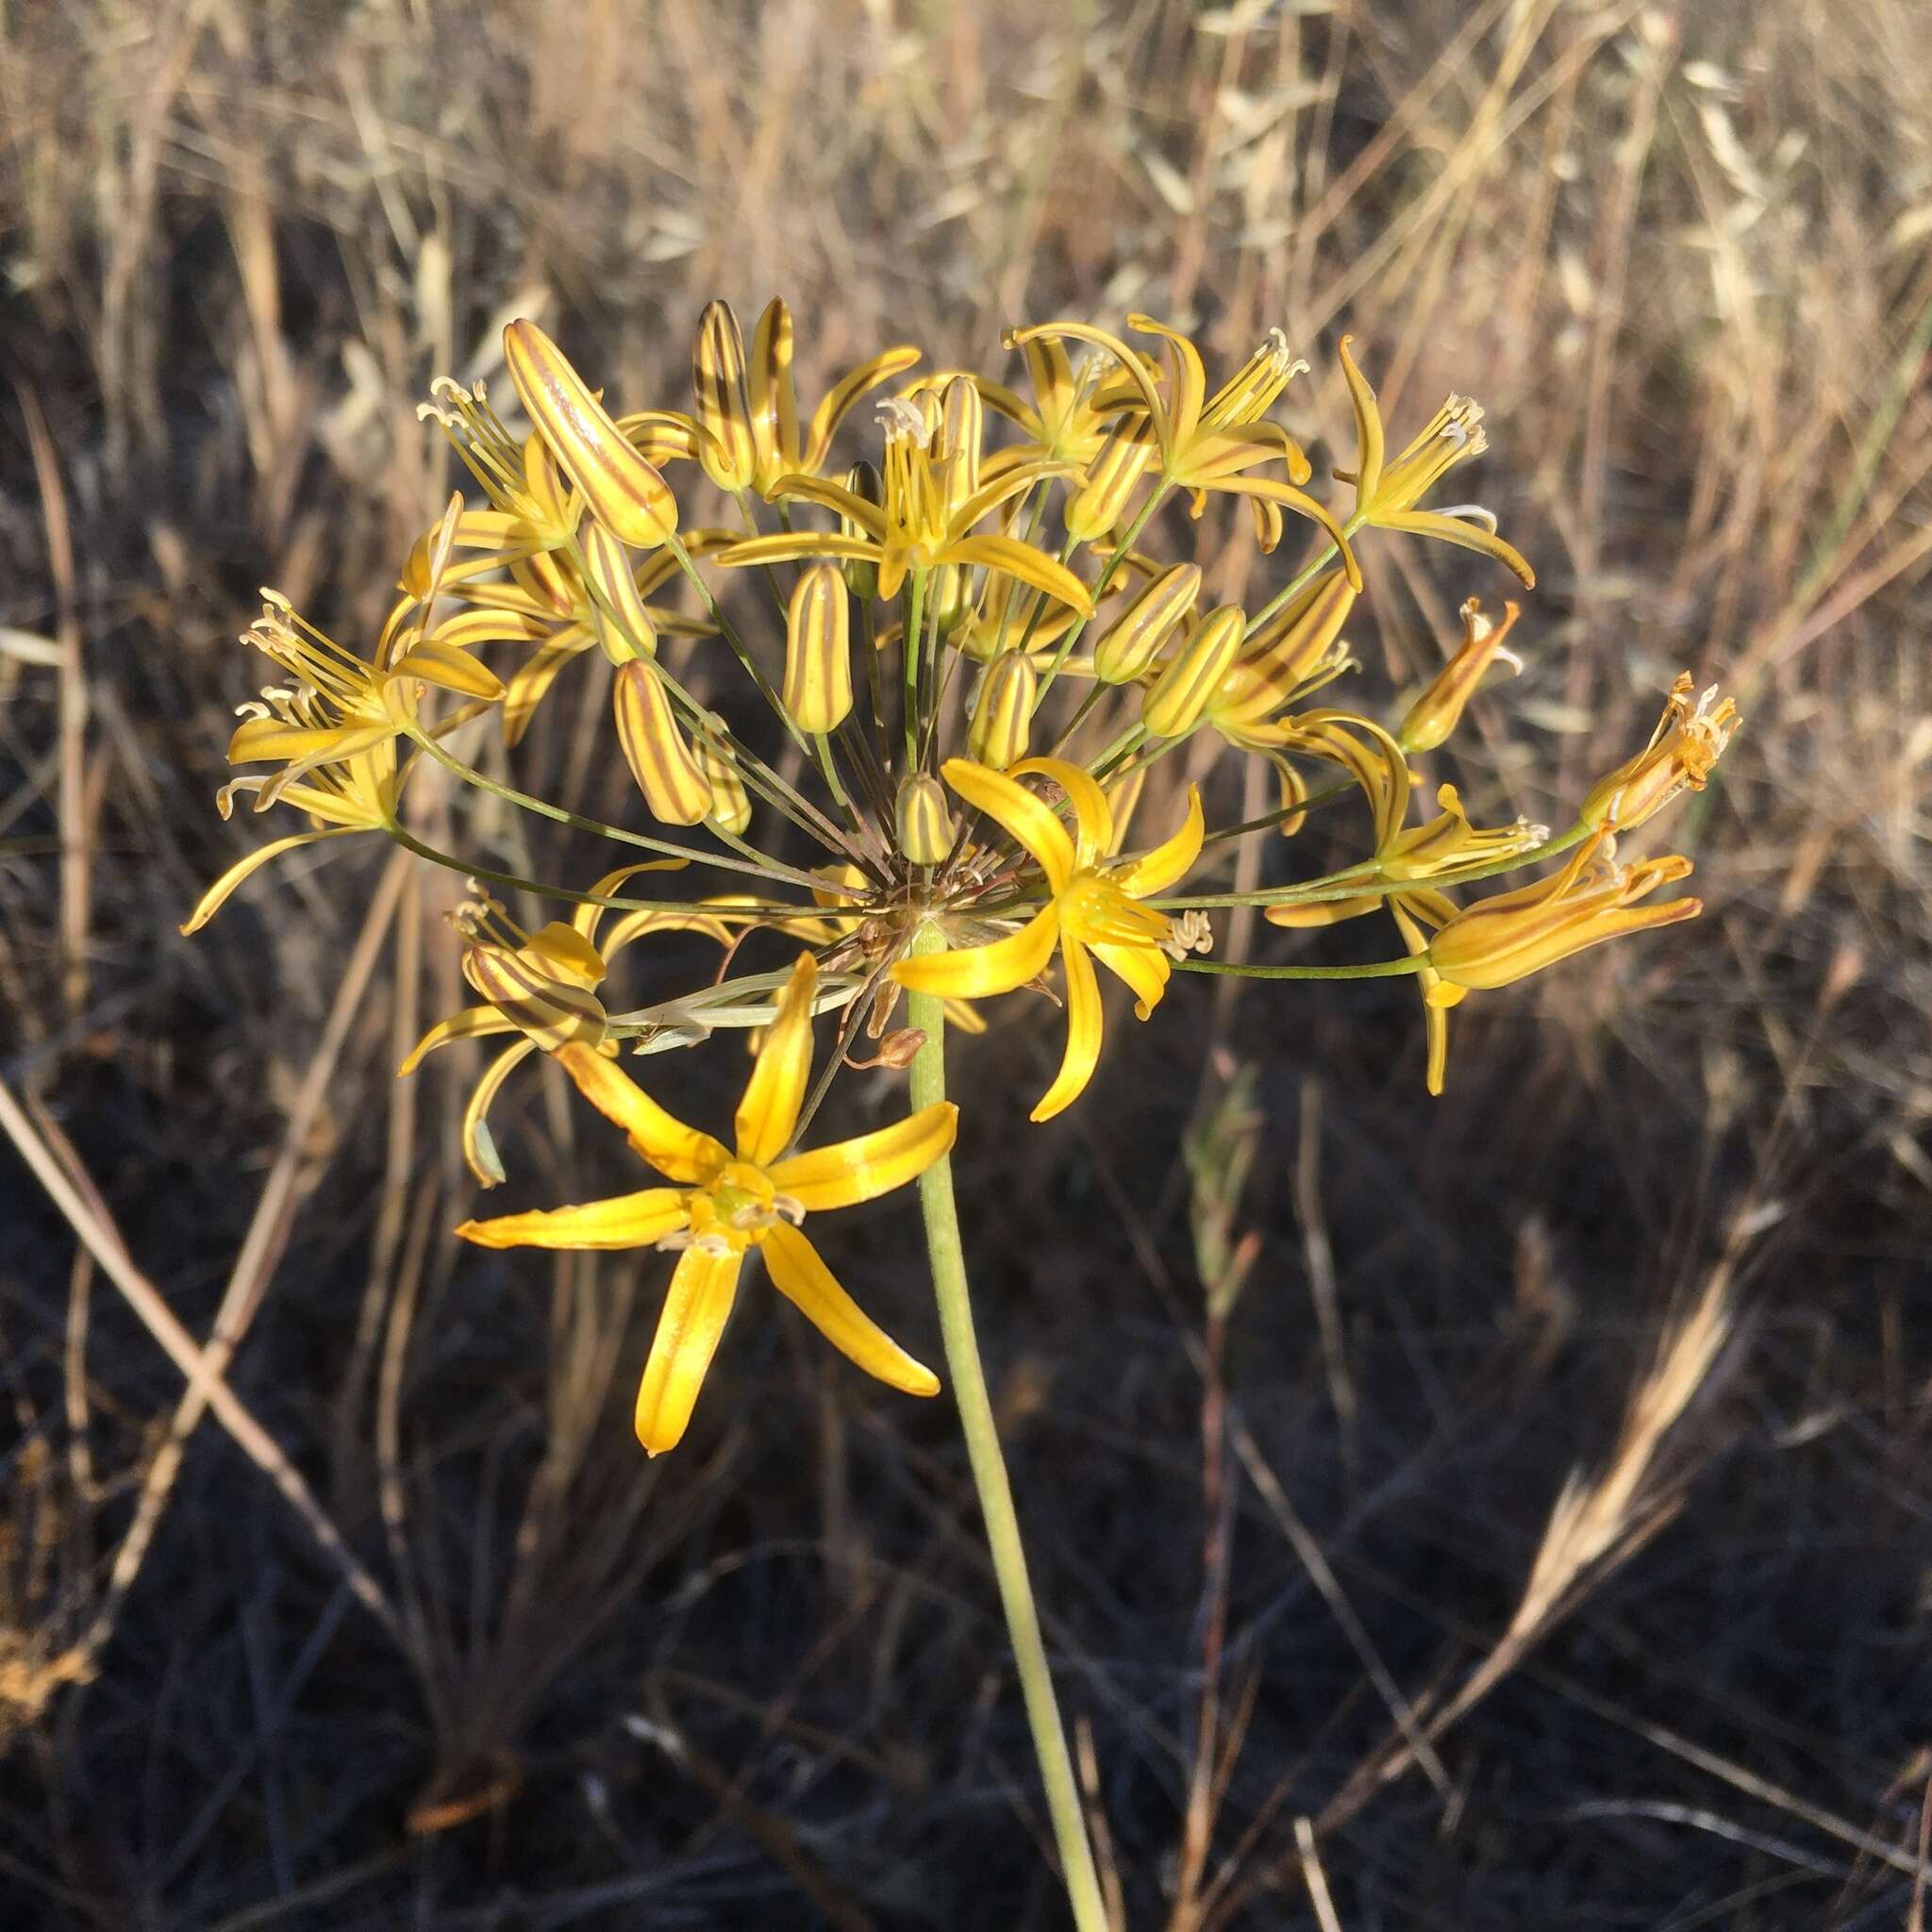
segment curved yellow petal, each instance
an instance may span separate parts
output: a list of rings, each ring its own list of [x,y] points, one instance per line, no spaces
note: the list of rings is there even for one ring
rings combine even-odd
[[[1162,892],[1184,877],[1197,860],[1205,840],[1205,820],[1198,787],[1190,785],[1188,809],[1183,824],[1172,837],[1141,857],[1111,871],[1110,880],[1132,898],[1143,898]]]
[[[558,1049],[554,1056],[591,1104],[627,1135],[630,1145],[643,1159],[672,1180],[694,1185],[708,1180],[731,1159],[729,1151],[714,1138],[682,1123],[663,1109],[617,1066],[583,1042],[572,1042]]]
[[[765,1037],[737,1111],[735,1123],[738,1158],[761,1167],[774,1159],[791,1139],[808,1082],[812,1054],[812,1014],[817,968],[809,954],[798,958]]]
[[[895,962],[891,970],[893,980],[910,991],[935,993],[946,998],[980,998],[1012,991],[1035,978],[1045,969],[1060,933],[1058,907],[1049,904],[1016,932],[989,944]]]
[[[717,553],[716,560],[722,565],[732,568],[809,558],[838,558],[877,562],[881,545],[873,539],[808,531],[762,536],[733,542]]]
[[[1245,495],[1287,508],[1321,525],[1336,545],[1344,573],[1351,587],[1358,592],[1364,588],[1360,568],[1343,530],[1331,512],[1316,499],[1293,486],[1271,478],[1239,475],[1218,477],[1204,483],[1203,487],[1225,493]],[[1383,527],[1394,527],[1393,523],[1384,523]]]
[[[208,889],[180,930],[184,936],[191,936],[206,926],[230,896],[256,870],[289,852],[325,839],[337,838],[365,827],[341,825],[291,835],[275,841],[254,851],[231,866]]]
[[[590,898],[593,900],[616,896],[620,888],[632,877],[650,873],[684,870],[691,861],[682,858],[665,858],[624,866],[600,876],[591,888]],[[577,931],[593,945],[601,920],[610,908],[587,902],[575,908],[572,922]]]
[[[475,1085],[465,1107],[461,1124],[460,1141],[467,1165],[479,1185],[487,1189],[503,1181],[507,1177],[486,1121],[488,1110],[509,1074],[535,1049],[535,1041],[523,1038],[493,1058]]]
[[[1172,439],[1176,446],[1183,449],[1195,438],[1206,396],[1206,375],[1202,359],[1193,342],[1184,335],[1144,314],[1134,313],[1127,317],[1128,326],[1139,332],[1158,335],[1169,343],[1170,365],[1174,375]]]
[[[1493,558],[1514,572],[1526,587],[1535,587],[1535,570],[1518,551],[1481,523],[1435,512],[1411,510],[1377,517],[1376,527],[1430,538]]]
[[[455,1231],[458,1237],[478,1245],[497,1249],[526,1246],[566,1250],[622,1250],[646,1246],[688,1224],[686,1193],[675,1188],[654,1188],[603,1200],[463,1223]]]
[[[951,540],[934,556],[935,564],[981,565],[1005,574],[1064,603],[1083,615],[1092,612],[1092,595],[1085,583],[1058,559],[1020,539],[995,535],[978,535]]]
[[[811,417],[803,456],[803,467],[815,470],[823,464],[840,423],[862,394],[919,361],[923,352],[915,346],[903,344],[891,347],[847,374],[824,397]]]
[[[1008,775],[1016,777],[1031,774],[1043,775],[1060,787],[1073,806],[1077,832],[1075,864],[1082,867],[1093,864],[1108,852],[1113,841],[1114,830],[1111,806],[1097,781],[1082,767],[1056,758],[1041,757],[1023,760],[1010,768]]]
[[[934,1396],[941,1387],[936,1374],[905,1351],[870,1319],[840,1284],[810,1241],[797,1230],[782,1223],[770,1229],[759,1246],[774,1286],[798,1307],[832,1344],[868,1374],[902,1391],[918,1396]]]
[[[1136,996],[1136,1017],[1144,1022],[1162,998],[1173,970],[1167,957],[1155,947],[1128,945],[1106,941],[1092,941],[1091,950],[1098,960],[1129,987]]]
[[[1021,843],[1041,868],[1051,891],[1058,894],[1071,878],[1075,863],[1074,844],[1050,807],[1016,780],[967,759],[954,758],[943,762],[941,774],[958,795],[991,818]]]
[[[887,524],[880,508],[846,487],[803,473],[792,473],[780,478],[772,491],[773,497],[808,500],[852,521],[874,537],[883,538]]]
[[[779,1193],[794,1200],[808,1212],[824,1211],[872,1200],[911,1182],[952,1148],[957,1131],[958,1108],[943,1102],[929,1106],[874,1132],[799,1154],[770,1168],[768,1175]]]
[[[1134,386],[1150,417],[1165,461],[1172,450],[1172,432],[1168,415],[1143,358],[1120,339],[1096,326],[1074,322],[1059,322],[1009,331],[1004,340],[1009,348],[1022,348],[1038,338],[1076,340],[1100,347],[1114,358],[1124,377]]]
[[[491,1004],[466,1008],[436,1024],[422,1038],[398,1068],[396,1077],[401,1078],[411,1074],[428,1054],[452,1041],[502,1034],[516,1031],[515,1024]]]
[[[694,1246],[684,1251],[674,1273],[637,1398],[634,1423],[638,1440],[653,1457],[674,1448],[682,1438],[734,1302],[742,1264],[741,1253],[716,1255]]]
[[[1357,505],[1371,505],[1380,486],[1385,454],[1384,430],[1374,392],[1358,367],[1351,352],[1352,337],[1344,334],[1338,348],[1355,415],[1357,448],[1356,485]]]
[[[1062,943],[1061,956],[1064,969],[1068,1023],[1067,1045],[1058,1075],[1029,1115],[1036,1124],[1051,1118],[1072,1104],[1089,1082],[1097,1064],[1102,1041],[1103,1023],[1102,1008],[1096,974],[1085,946],[1070,939]]]

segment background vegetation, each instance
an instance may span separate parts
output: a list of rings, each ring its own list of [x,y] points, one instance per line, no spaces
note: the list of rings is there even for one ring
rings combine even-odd
[[[1181,985],[1071,1115],[1022,1137],[1008,1076],[1036,1091],[1053,1027],[1023,1001],[979,1043],[959,1174],[1014,1479],[1125,1924],[1137,1927],[1921,1927],[1932,1754],[1932,1486],[1926,1477],[1932,971],[1927,955],[1925,576],[1932,562],[1932,17],[1905,0],[1718,0],[1675,13],[1614,0],[1043,6],[1015,0],[514,5],[75,0],[0,10],[0,1357],[8,1410],[0,1572],[0,1919],[16,1927],[1048,1926],[1058,1923],[1022,1724],[949,1413],[884,1396],[762,1305],[736,1324],[686,1447],[647,1466],[626,1424],[658,1281],[608,1258],[459,1255],[458,1058],[396,1083],[403,1047],[459,998],[444,915],[460,888],[358,845],[262,879],[197,941],[175,933],[201,885],[261,832],[212,813],[230,710],[260,675],[233,641],[266,582],[346,637],[368,638],[455,466],[412,408],[436,372],[488,373],[505,317],[536,314],[626,401],[681,403],[702,301],[793,302],[807,385],[897,339],[996,370],[1003,322],[1152,308],[1235,358],[1275,323],[1318,366],[1283,407],[1319,458],[1347,459],[1333,339],[1352,328],[1399,437],[1454,387],[1483,400],[1493,446],[1471,483],[1539,567],[1520,681],[1481,703],[1462,771],[1491,804],[1546,818],[1640,741],[1680,664],[1737,691],[1746,730],[1674,841],[1696,856],[1706,920],[1461,1009],[1447,1097],[1428,1102],[1411,987]],[[1463,596],[1505,590],[1477,559],[1389,544],[1353,635],[1372,676],[1408,686],[1440,659]],[[571,1198],[609,1152],[560,1092],[530,1083],[499,1136],[530,1200]],[[890,1203],[841,1231],[841,1273],[915,1350],[931,1352],[909,1211]],[[602,693],[587,684],[549,720],[552,782],[583,774]],[[1209,519],[1201,555],[1238,582],[1243,525]],[[472,814],[469,843],[518,855],[519,826]]]

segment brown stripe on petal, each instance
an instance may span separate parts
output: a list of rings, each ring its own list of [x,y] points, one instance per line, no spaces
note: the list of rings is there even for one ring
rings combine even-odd
[[[710,810],[710,789],[677,725],[659,677],[647,660],[633,659],[618,668],[613,684],[613,708],[621,749],[653,816],[665,824],[690,825],[701,823]]]
[[[556,344],[535,324],[518,319],[505,328],[504,344],[507,366],[527,414],[598,520],[625,541],[643,549],[658,548],[676,529],[676,500],[659,473],[628,441]]]

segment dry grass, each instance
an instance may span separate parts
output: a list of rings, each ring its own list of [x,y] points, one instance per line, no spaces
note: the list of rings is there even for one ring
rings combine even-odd
[[[0,1920],[86,1927],[1056,1924],[1020,1720],[946,1418],[877,1404],[782,1324],[737,1331],[689,1447],[647,1470],[624,1414],[656,1285],[595,1256],[540,1269],[455,1255],[460,1067],[394,1083],[401,1048],[457,999],[442,882],[347,857],[277,878],[192,944],[174,934],[198,886],[257,834],[213,818],[227,711],[253,677],[231,641],[265,581],[350,633],[383,610],[402,546],[447,494],[448,458],[412,408],[435,372],[487,373],[505,314],[539,313],[625,395],[680,397],[702,300],[792,300],[808,382],[893,339],[993,365],[1004,320],[1152,306],[1234,355],[1276,322],[1324,372],[1287,413],[1327,450],[1348,422],[1329,350],[1350,327],[1398,426],[1456,386],[1483,400],[1494,448],[1475,484],[1540,569],[1520,681],[1478,707],[1461,776],[1536,819],[1631,747],[1679,664],[1737,687],[1747,728],[1677,838],[1698,858],[1702,924],[1461,1009],[1446,1099],[1424,1098],[1419,1022],[1401,985],[1177,997],[1023,1161],[1001,1128],[963,1145],[961,1185],[1002,1209],[974,1234],[1003,1424],[1126,1925],[1882,1927],[1924,1912],[1932,1500],[1925,1473],[1932,1016],[1924,794],[1932,741],[1923,609],[1932,560],[1932,30],[1913,5],[506,5],[75,4],[0,12],[0,206],[8,238],[0,461],[0,1075],[6,1094],[0,1349],[15,1424],[0,1532]],[[1400,687],[1433,668],[1479,571],[1390,549],[1357,652]],[[602,1159],[558,1092],[531,1088],[513,1147],[544,1187]],[[923,1319],[896,1219],[854,1229],[854,1286],[910,1336]],[[537,752],[573,791],[591,741],[563,713]],[[1043,1042],[1023,1021],[982,1042],[987,1069],[1030,1068]],[[472,813],[466,839],[521,864],[520,827]],[[1251,1149],[1246,1189],[1208,1184]]]

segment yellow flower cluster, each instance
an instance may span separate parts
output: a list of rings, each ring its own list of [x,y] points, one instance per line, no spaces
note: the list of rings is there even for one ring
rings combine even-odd
[[[654,1454],[679,1440],[753,1251],[776,1287],[866,1372],[916,1394],[939,1385],[858,1309],[798,1225],[806,1216],[900,1189],[946,1158],[957,1115],[941,1103],[812,1152],[798,1148],[839,1065],[906,1068],[924,1035],[891,1024],[903,993],[975,1027],[971,1003],[1030,987],[1065,1004],[1064,1057],[1031,1118],[1048,1120],[1087,1090],[1102,1054],[1105,967],[1148,1020],[1178,968],[1299,978],[1412,974],[1425,1004],[1430,1091],[1443,1084],[1448,1009],[1607,939],[1694,916],[1695,899],[1651,900],[1690,869],[1675,856],[1618,863],[1615,840],[1707,779],[1737,724],[1734,706],[1681,678],[1650,743],[1595,785],[1570,827],[1474,824],[1454,782],[1434,779],[1435,815],[1414,813],[1417,759],[1441,751],[1495,667],[1520,671],[1513,603],[1494,621],[1469,598],[1459,641],[1435,676],[1383,718],[1333,703],[1377,532],[1457,545],[1535,585],[1533,570],[1478,505],[1428,506],[1445,477],[1484,452],[1483,410],[1457,395],[1391,457],[1375,395],[1344,337],[1337,354],[1355,425],[1348,504],[1311,494],[1312,463],[1271,412],[1306,367],[1276,330],[1218,388],[1185,333],[1135,314],[1126,338],[1076,320],[1014,329],[1025,391],[893,347],[838,379],[801,418],[791,312],[772,302],[746,344],[728,307],[706,308],[693,345],[691,407],[620,414],[534,323],[510,323],[502,348],[514,410],[500,416],[484,386],[439,382],[425,406],[476,484],[410,550],[391,614],[366,657],[326,639],[273,595],[248,638],[279,676],[235,731],[224,816],[238,794],[307,812],[310,824],[242,858],[210,889],[188,924],[202,926],[263,860],[308,842],[373,830],[477,881],[460,918],[464,977],[482,1002],[439,1023],[403,1067],[460,1040],[499,1039],[463,1120],[464,1152],[479,1186],[505,1179],[487,1114],[519,1064],[547,1055],[665,1182],[614,1199],[468,1222],[458,1232],[489,1247],[671,1248],[678,1256],[638,1402],[637,1432]],[[405,820],[404,784],[424,758],[509,805],[650,855],[568,886],[492,871],[427,844]],[[635,824],[606,825],[476,768],[486,730],[514,755],[559,678],[602,657],[612,741],[636,783]],[[1387,908],[1404,950],[1368,968],[1207,961],[1218,908],[1256,904],[1272,928],[1307,929]],[[729,1144],[668,1114],[618,1062],[747,1031],[758,1049]],[[1362,856],[1335,871],[1233,891],[1219,874],[1246,839],[1298,832],[1323,806],[1355,798],[1367,812]],[[722,949],[718,973],[628,1009],[608,990],[620,956],[649,958],[664,932],[704,935]],[[1185,519],[1232,496],[1253,516],[1250,581],[1216,603]],[[1226,768],[1265,758],[1280,809],[1209,832],[1208,809],[1240,793]],[[1131,824],[1153,769],[1181,751],[1170,831],[1136,849]],[[1565,861],[1540,882],[1458,904],[1457,888],[1546,857]],[[567,916],[525,933],[491,889],[561,901]],[[815,1021],[835,1015],[831,1068],[811,1081]],[[1292,525],[1310,544],[1291,572],[1274,564]]]

